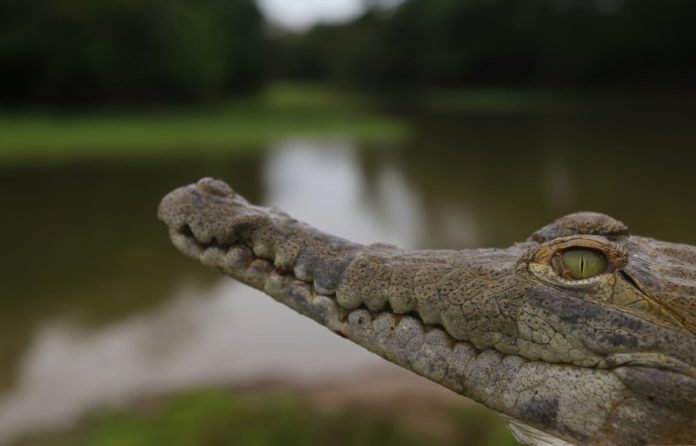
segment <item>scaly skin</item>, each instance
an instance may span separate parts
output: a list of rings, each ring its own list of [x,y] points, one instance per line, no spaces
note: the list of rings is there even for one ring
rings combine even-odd
[[[503,249],[405,251],[386,245],[365,246],[323,233],[296,220],[279,210],[253,206],[222,182],[208,178],[169,193],[161,202],[158,217],[168,225],[172,242],[184,253],[267,294],[282,303],[385,358],[479,402],[504,415],[517,438],[525,444],[625,445],[696,444],[696,247],[632,236],[621,222],[602,214],[582,213],[569,215],[537,231],[528,241]],[[550,261],[557,252],[577,246],[602,251],[610,264],[605,272],[585,280],[563,279]]]

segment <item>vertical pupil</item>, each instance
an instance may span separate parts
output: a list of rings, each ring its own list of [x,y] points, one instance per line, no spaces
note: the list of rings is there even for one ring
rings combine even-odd
[[[608,263],[606,256],[600,250],[586,249],[581,249],[570,249],[563,251],[561,256],[562,264],[562,269],[561,274],[566,274],[572,278],[578,280],[593,277],[604,272]]]

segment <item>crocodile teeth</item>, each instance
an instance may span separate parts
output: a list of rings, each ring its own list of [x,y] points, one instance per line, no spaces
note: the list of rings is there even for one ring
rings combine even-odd
[[[189,256],[194,258],[198,258],[203,250],[201,247],[193,237],[188,235],[184,232],[177,231],[172,229],[170,232],[170,238],[173,244],[182,252]]]

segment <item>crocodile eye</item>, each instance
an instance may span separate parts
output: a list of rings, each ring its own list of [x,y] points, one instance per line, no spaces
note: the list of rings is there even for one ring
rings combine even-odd
[[[598,275],[606,271],[608,263],[607,257],[601,251],[583,248],[571,248],[561,252],[555,263],[556,268],[561,276],[567,279],[580,280],[590,278]]]

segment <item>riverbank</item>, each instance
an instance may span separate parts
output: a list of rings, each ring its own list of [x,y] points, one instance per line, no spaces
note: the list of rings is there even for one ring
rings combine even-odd
[[[364,142],[388,142],[403,139],[408,131],[406,124],[399,120],[377,112],[374,103],[366,96],[319,86],[297,84],[277,83],[256,98],[208,107],[166,108],[131,111],[42,111],[0,111],[0,164],[66,162],[101,159],[141,159],[162,157],[200,155],[224,155],[256,151],[276,141],[292,137],[302,137],[339,139],[344,138]]]
[[[359,143],[400,143],[417,131],[418,122],[423,116],[438,119],[443,116],[460,119],[464,116],[516,115],[579,116],[606,119],[631,116],[689,122],[694,114],[693,103],[696,93],[643,90],[631,91],[520,89],[432,89],[379,96],[322,85],[276,82],[256,97],[208,106],[185,106],[128,110],[74,111],[0,110],[0,166],[35,163],[71,162],[101,160],[155,160],[167,157],[189,158],[258,152],[278,141],[292,138],[341,139]]]
[[[436,388],[415,375],[378,375],[303,386],[279,382],[260,382],[230,389],[219,387],[187,391],[173,395],[148,397],[124,407],[98,410],[84,417],[74,428],[27,438],[14,446],[105,446],[127,444],[133,446],[153,446],[163,444],[174,446],[254,445],[271,446],[282,444],[290,446],[331,444],[341,446],[378,444],[388,446],[454,446],[458,444],[475,444],[481,446],[513,446],[517,444],[500,419],[491,411],[444,389]]]

